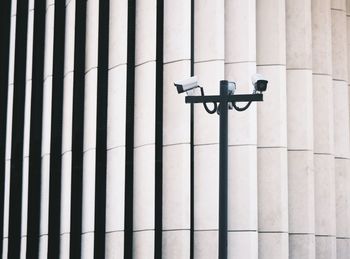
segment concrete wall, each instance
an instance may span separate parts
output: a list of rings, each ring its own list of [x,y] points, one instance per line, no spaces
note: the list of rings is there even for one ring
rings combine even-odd
[[[228,257],[232,259],[344,259],[350,257],[350,136],[349,101],[350,41],[347,35],[350,29],[350,1],[342,0],[147,0],[137,1],[117,0],[109,1],[108,37],[102,38],[100,29],[102,0],[86,1],[86,45],[81,47],[75,42],[76,28],[80,21],[76,20],[82,0],[67,0],[65,10],[65,42],[63,62],[62,137],[59,250],[56,258],[70,258],[70,249],[81,249],[81,258],[98,258],[94,253],[98,245],[96,215],[103,213],[106,222],[101,225],[105,235],[101,241],[107,258],[137,258],[210,259],[218,257],[219,137],[219,116],[207,114],[201,104],[191,108],[173,86],[174,81],[196,74],[206,94],[219,94],[219,80],[225,79],[236,81],[238,93],[252,93],[250,76],[258,71],[270,81],[262,103],[253,103],[246,112],[229,111]],[[2,259],[7,259],[12,235],[20,235],[20,258],[26,258],[27,242],[28,180],[29,164],[32,158],[30,151],[30,119],[33,66],[35,1],[28,1],[28,23],[26,49],[26,70],[25,103],[17,105],[13,98],[14,88],[16,43],[17,1],[12,1],[9,57],[8,68],[8,87],[7,106],[6,141],[5,176],[3,203]],[[41,167],[40,234],[37,238],[38,258],[47,258],[50,245],[49,218],[51,131],[54,70],[55,1],[47,0],[43,78]],[[76,86],[75,71],[79,66],[74,57],[78,47],[85,48],[83,112],[83,129],[81,211],[81,245],[71,242],[71,204],[73,141],[73,115],[75,104],[74,90]],[[17,187],[22,196],[21,233],[9,233],[11,152],[14,111],[19,107],[24,108],[22,183]],[[108,76],[107,112],[104,125],[98,124],[101,114],[98,99],[101,87],[99,83],[103,72]],[[107,146],[102,151],[106,158],[105,171],[96,164],[101,151],[97,137],[102,128]],[[108,41],[107,67],[102,69],[100,43]],[[96,193],[99,177],[105,177],[106,185],[104,196]],[[97,197],[102,197],[103,211],[96,210]]]

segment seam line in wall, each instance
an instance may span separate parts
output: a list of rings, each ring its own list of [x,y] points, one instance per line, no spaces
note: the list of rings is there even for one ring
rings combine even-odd
[[[312,75],[326,76],[333,76],[331,74],[323,73],[312,73]]]
[[[259,231],[257,229],[255,230],[229,230],[227,231],[233,233],[246,232],[255,233]]]
[[[288,71],[289,70],[301,70],[306,71],[304,70],[308,71],[312,71],[312,68],[288,68],[287,66],[286,70]]]
[[[135,68],[136,68],[143,65],[154,62],[155,64],[156,62],[156,60],[147,60],[149,61],[145,61],[141,63],[135,64]]]
[[[94,70],[97,70],[99,68],[96,66],[94,66],[85,71],[85,77],[90,71]]]
[[[72,1],[73,0],[69,0],[66,4],[67,5],[65,5],[67,9],[68,6]]]
[[[289,235],[315,235],[315,233],[299,233],[289,232]]]
[[[289,232],[285,231],[258,231],[258,233],[267,234],[289,234]]]
[[[85,150],[83,150],[83,154],[84,154],[90,151],[96,150],[96,148],[89,148]]]
[[[149,146],[155,146],[155,143],[146,143],[148,144],[143,144],[138,146],[134,146],[134,149],[136,149]]]
[[[350,237],[336,237],[336,239],[342,239],[349,240],[350,238]]]
[[[134,233],[143,232],[153,232],[156,230],[154,229],[141,229],[139,230],[133,230]]]
[[[184,231],[188,231],[192,230],[189,228],[187,229],[164,229],[161,231],[165,232],[169,232]]]
[[[332,11],[338,11],[346,13],[346,11],[342,9],[336,8],[331,8]]]
[[[257,144],[229,144],[228,147],[241,147],[246,146],[257,147]]]
[[[287,146],[257,146],[258,149],[287,149]]]
[[[334,155],[330,153],[320,153],[314,152],[314,155]]]
[[[109,71],[121,66],[125,66],[128,64],[126,63],[122,63],[114,65],[113,66],[108,68],[108,72]]]
[[[256,63],[256,61],[238,61],[234,62],[225,62],[224,64],[226,65],[235,64],[250,63]]]
[[[105,149],[108,151],[120,148],[124,148],[127,146],[125,145],[120,145],[112,147]]]
[[[323,235],[315,234],[315,237],[334,237],[334,238],[337,236],[333,235]]]
[[[75,73],[74,72],[74,70],[71,70],[64,73],[64,77],[65,79],[67,75]]]
[[[195,144],[193,145],[194,147],[199,146],[208,146],[219,145],[219,143],[207,143],[203,144]]]
[[[180,143],[166,144],[162,146],[164,147],[168,147],[182,145],[190,145],[190,142],[178,142]]]
[[[191,61],[191,59],[178,59],[180,60],[176,60],[165,62],[162,64],[165,65],[175,63],[185,61]]]
[[[255,66],[259,67],[270,66],[279,66],[286,67],[286,64],[258,64]]]
[[[226,61],[223,59],[211,59],[209,60],[205,60],[195,61],[194,64],[197,64],[210,62],[221,61]]]
[[[346,83],[349,81],[342,79],[332,78],[333,81],[342,82],[346,82]]]
[[[94,231],[85,231],[87,232],[82,232],[81,235],[88,234],[93,234],[96,232]]]
[[[46,7],[46,12],[47,12],[49,8],[55,5],[55,3],[52,3],[47,6]]]
[[[314,150],[310,149],[287,149],[287,151],[292,151],[290,152],[297,151],[311,151],[311,152]]]
[[[124,233],[124,230],[114,230],[112,231],[108,231],[104,232],[107,234],[118,233]]]
[[[349,160],[350,158],[346,157],[339,157],[335,156],[335,159],[344,160]]]

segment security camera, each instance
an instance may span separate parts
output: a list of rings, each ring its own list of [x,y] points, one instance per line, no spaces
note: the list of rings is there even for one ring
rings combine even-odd
[[[189,91],[197,87],[198,87],[198,81],[197,76],[192,76],[190,78],[174,82],[174,84],[177,88],[178,93],[181,93]]]
[[[233,95],[236,89],[236,83],[232,81],[229,81],[228,84],[228,90],[230,95]]]
[[[252,77],[252,84],[254,85],[255,91],[262,92],[266,91],[268,82],[263,76],[264,75],[258,74],[254,74]]]

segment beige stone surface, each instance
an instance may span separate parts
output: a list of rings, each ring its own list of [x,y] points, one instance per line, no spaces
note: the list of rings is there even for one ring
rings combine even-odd
[[[314,179],[315,175],[314,173],[313,154],[312,150],[308,151],[288,151],[288,206],[289,228],[289,233],[315,233],[315,216]]]
[[[294,234],[290,235],[289,236],[289,258],[292,259],[315,259],[315,236],[312,234],[298,234],[292,235]]]
[[[105,238],[105,243],[106,241],[105,248],[105,258],[108,259],[114,259],[123,258],[124,252],[124,232],[122,231],[120,232],[112,232],[106,233]]]
[[[337,239],[336,242],[336,249],[337,259],[344,259],[348,258],[348,257],[350,253],[350,240],[348,239]]]
[[[49,191],[50,173],[49,175],[50,169],[50,156],[48,155],[43,156],[41,162],[41,167],[42,175],[41,179],[40,210],[40,235],[46,235],[48,234],[48,230],[49,208]]]
[[[286,52],[287,68],[292,68],[303,69],[307,68],[311,69],[312,65],[312,37],[311,4],[311,0],[286,0]]]
[[[333,99],[333,92],[332,81],[331,76],[327,75],[313,75],[313,110],[314,150],[315,153],[326,153],[330,154],[334,153],[334,122]]]
[[[85,71],[87,72],[93,68],[96,68],[98,65],[98,43],[99,37],[97,36],[99,31],[99,0],[91,0],[86,2],[86,34],[85,57]]]
[[[316,236],[316,258],[325,259],[336,259],[337,257],[336,245],[336,241],[335,237],[321,236]]]
[[[285,258],[285,259],[289,258],[288,256],[289,252],[288,239],[288,233],[259,233],[258,239],[259,249],[258,247],[259,255],[259,259],[280,259]]]
[[[154,229],[155,205],[154,196],[155,198],[155,164],[154,160],[155,152],[155,145],[147,145],[134,149],[134,179],[133,214],[133,227],[135,231],[137,230]]]
[[[154,258],[154,230],[149,230],[145,231],[133,232],[133,258],[138,259],[150,258]]]
[[[258,257],[258,233],[256,232],[229,232],[228,235],[228,258],[238,258],[253,259],[257,259]]]
[[[163,230],[184,229],[190,229],[190,179],[191,175],[190,168],[190,144],[180,144],[178,145],[172,145],[163,147],[163,223]]]
[[[164,39],[163,62],[165,63],[177,61],[182,60],[189,60],[191,57],[191,2],[186,0],[178,0],[176,1],[164,1]]]
[[[62,155],[62,179],[61,200],[61,204],[60,206],[61,210],[61,214],[60,216],[61,220],[60,233],[62,234],[66,233],[70,233],[70,224],[71,202],[71,165],[72,161],[71,152],[68,152]]]
[[[44,69],[44,73],[43,75],[45,79],[47,77],[53,74],[53,51],[54,31],[54,6],[49,6],[46,11],[45,32],[45,42]]]
[[[257,230],[257,213],[258,215],[257,202],[257,153],[256,146],[230,146],[228,150],[228,164],[229,168],[228,175],[228,230],[240,231],[243,230]]]
[[[302,149],[313,150],[313,93],[312,70],[304,70],[287,70],[287,108],[288,148],[291,149]]]
[[[218,231],[216,230],[212,230],[210,231],[195,231],[194,234],[194,258],[197,259],[206,259],[217,258],[219,253],[218,248]]]
[[[334,157],[330,155],[324,155],[326,154],[319,155],[315,154],[314,157],[315,183],[315,231],[316,235],[335,235],[336,229],[336,215],[335,192]]]
[[[75,36],[74,38],[75,32],[75,0],[71,0],[67,6],[66,7],[66,11],[65,24],[66,28],[65,33],[65,46],[64,67],[64,72],[65,76],[68,72],[70,72],[74,70],[74,54]]]
[[[73,108],[73,73],[68,73],[64,79],[63,101],[62,120],[62,154],[72,149],[72,130]]]
[[[94,233],[83,233],[81,236],[81,258],[88,259],[93,259],[94,257]]]
[[[52,95],[52,81],[49,79],[44,82],[43,89],[43,101],[42,122],[42,138],[41,149],[42,147],[41,154],[43,155],[48,154],[50,153],[51,139],[51,119],[52,115],[51,111],[52,105],[52,98],[54,98]]]
[[[258,221],[259,231],[273,231],[284,232],[288,231],[288,186],[287,163],[287,152],[285,148],[259,148],[258,151],[258,215]]]
[[[60,238],[60,259],[67,259],[69,258],[70,248],[70,237],[69,233],[65,233],[67,234],[62,234]]]
[[[48,250],[48,235],[44,235],[39,237],[39,259],[43,259],[47,258]]]
[[[188,230],[176,230],[172,231],[164,231],[162,235],[163,235],[162,248],[162,256],[163,258],[172,259],[186,259],[190,257],[190,231]]]
[[[125,147],[121,147],[113,149],[107,151],[107,160],[106,199],[106,232],[119,231],[124,229],[124,209],[125,187]]]

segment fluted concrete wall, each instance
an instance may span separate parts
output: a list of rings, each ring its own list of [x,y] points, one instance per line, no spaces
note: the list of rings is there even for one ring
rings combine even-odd
[[[62,183],[60,195],[60,252],[57,258],[70,258],[70,249],[81,249],[81,258],[95,258],[96,217],[96,185],[100,176],[97,165],[98,106],[100,42],[108,39],[108,95],[106,121],[106,179],[104,240],[105,258],[125,258],[132,253],[132,258],[218,258],[219,140],[218,114],[208,114],[201,105],[195,105],[191,117],[191,106],[184,103],[184,95],[178,95],[172,82],[196,74],[206,94],[219,94],[219,80],[226,79],[237,83],[236,93],[252,93],[251,76],[257,72],[262,74],[270,81],[262,103],[253,103],[246,112],[229,111],[228,257],[232,259],[346,259],[350,254],[350,105],[348,76],[350,69],[350,0],[178,0],[109,1],[109,39],[100,38],[100,0],[86,1],[86,36],[84,76],[84,106],[82,183],[81,245],[71,243],[71,190],[73,146],[75,70],[79,66],[75,59],[76,12],[82,0],[66,0],[62,125]],[[40,234],[38,238],[39,258],[47,258],[49,246],[49,213],[52,103],[55,23],[55,1],[47,1],[44,59],[41,169]],[[20,258],[27,258],[28,179],[30,134],[31,84],[35,26],[35,0],[29,0],[28,19],[26,59],[26,85],[25,89],[22,185],[17,187],[22,196]],[[12,1],[9,60],[0,60],[9,64],[5,169],[5,182],[4,209],[2,259],[8,258],[9,235],[11,152],[14,111],[15,42],[17,1]],[[159,78],[164,85],[159,88]],[[160,110],[163,117],[156,116]]]

